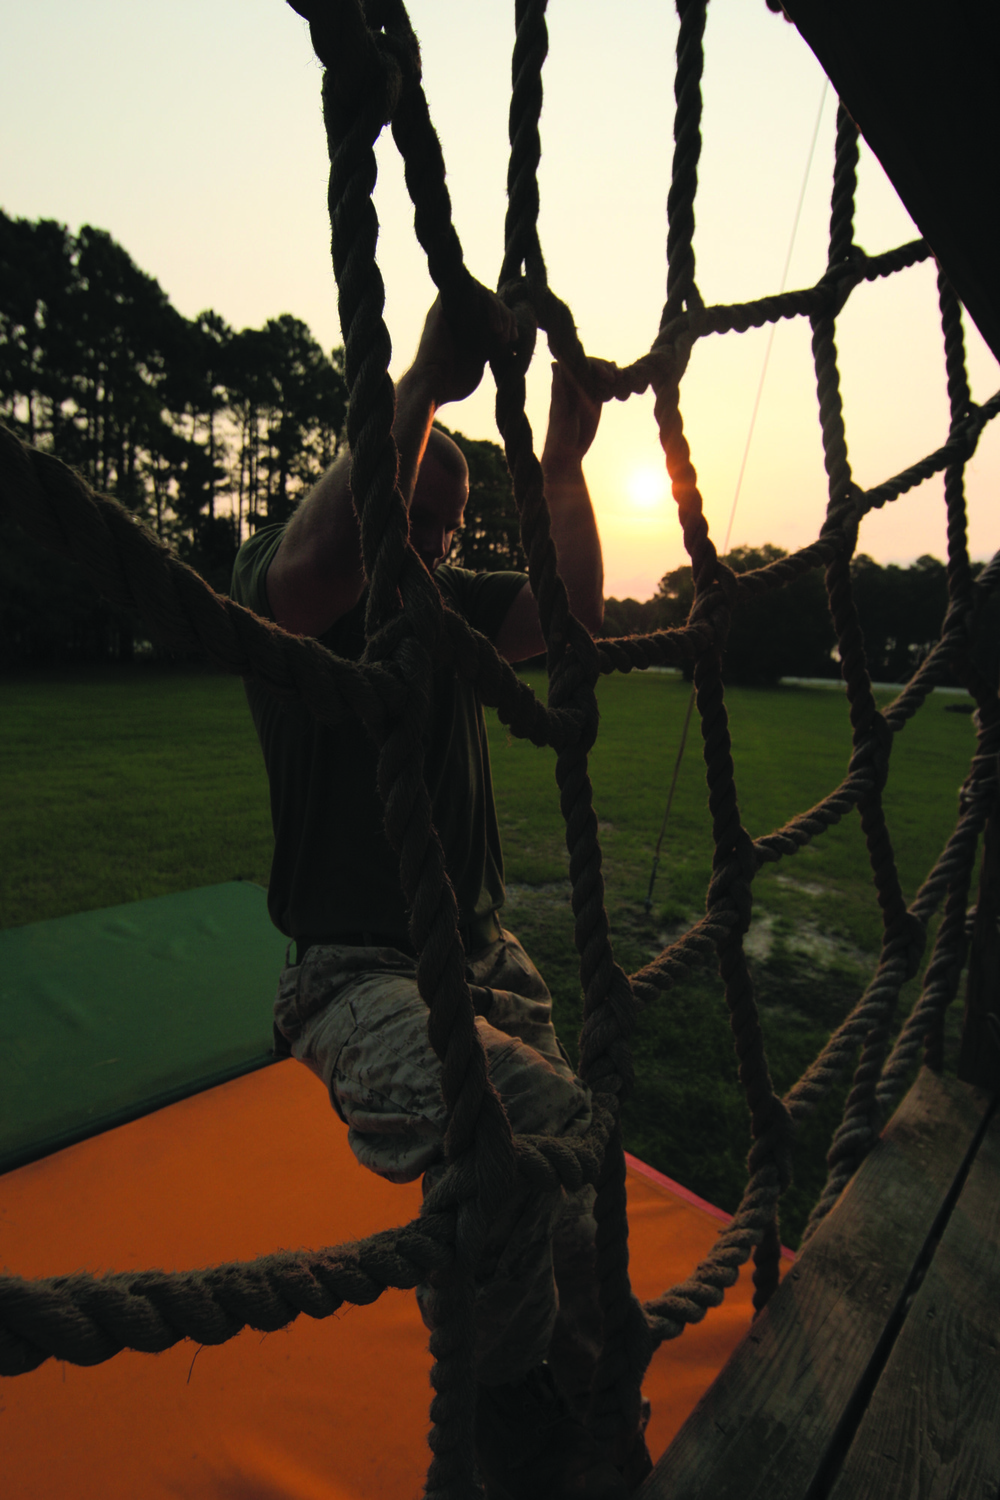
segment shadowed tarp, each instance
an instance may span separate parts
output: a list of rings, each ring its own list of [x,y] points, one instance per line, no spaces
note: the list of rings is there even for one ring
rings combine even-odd
[[[322,1323],[302,1317],[287,1330],[264,1337],[248,1329],[225,1345],[197,1349],[187,1341],[156,1357],[126,1352],[90,1370],[48,1362],[32,1373],[2,1382],[0,1420],[5,1494],[24,1500],[178,1500],[410,1500],[420,1492],[426,1467],[430,1355],[412,1292],[388,1291],[372,1307],[350,1308]],[[78,1269],[186,1268],[293,1247],[327,1245],[407,1221],[419,1208],[420,1185],[392,1186],[357,1166],[321,1085],[299,1064],[289,1061],[205,1091],[0,1177],[0,1264],[19,1275],[46,1276]],[[709,1250],[724,1217],[632,1163],[628,1178],[631,1268],[636,1294],[645,1299],[681,1278]],[[746,1270],[721,1307],[656,1353],[643,1388],[654,1404],[649,1439],[654,1458],[661,1452],[749,1326],[752,1287]]]
[[[264,888],[248,882],[231,882],[0,931],[0,1172],[271,1061],[271,1005],[287,941],[269,922]]]

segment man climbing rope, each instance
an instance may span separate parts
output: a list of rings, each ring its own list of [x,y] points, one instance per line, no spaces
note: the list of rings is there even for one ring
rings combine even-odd
[[[275,839],[269,894],[271,918],[296,946],[281,976],[275,1010],[276,1046],[306,1063],[323,1081],[360,1162],[388,1180],[406,1183],[423,1173],[425,1192],[442,1176],[445,1115],[438,1060],[426,1035],[427,1009],[419,993],[396,857],[383,832],[374,747],[360,723],[324,726],[299,704],[280,702],[253,680],[246,689],[267,765]],[[541,1192],[521,1185],[492,1228],[476,1278],[477,1455],[490,1496],[617,1500],[630,1488],[579,1422],[600,1342],[600,1321],[593,1267],[593,1190]],[[573,1075],[554,1033],[548,988],[516,938],[502,928],[503,871],[482,708],[473,685],[450,669],[437,665],[425,749],[425,776],[460,914],[461,934],[492,1082],[500,1093],[515,1133],[574,1134],[585,1132],[591,1117],[589,1090]],[[440,406],[469,396],[482,378],[486,351],[458,342],[437,302],[428,315],[413,365],[398,383],[393,431],[399,452],[399,486],[409,511],[409,540],[449,603],[513,662],[544,650],[538,608],[523,572],[470,573],[445,561],[468,499],[468,471],[458,447],[432,423]],[[292,632],[316,636],[340,657],[358,658],[364,648],[365,578],[347,454],[333,464],[285,526],[264,526],[242,547],[234,571],[233,596]],[[601,407],[557,364],[542,463],[559,566],[574,614],[592,629],[601,623],[603,571],[599,537],[581,464],[597,430]],[[492,336],[507,344],[516,332],[509,312],[491,302]],[[423,1285],[417,1296],[428,1327],[435,1324],[435,1290]]]

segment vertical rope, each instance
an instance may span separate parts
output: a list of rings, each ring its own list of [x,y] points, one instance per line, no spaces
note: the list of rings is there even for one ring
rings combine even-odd
[[[883,950],[879,971],[878,999],[840,1125],[829,1150],[827,1183],[806,1229],[809,1234],[828,1210],[877,1136],[879,1125],[876,1089],[890,1038],[890,1023],[901,985],[911,972],[914,922],[908,918],[882,806],[881,791],[887,776],[893,735],[875,704],[850,577],[850,558],[856,544],[857,524],[851,503],[854,491],[844,426],[835,337],[835,318],[839,296],[835,293],[830,311],[812,319],[813,347],[825,461],[829,482],[829,505],[823,534],[841,533],[846,544],[826,572],[826,582],[848,696],[853,734],[852,770],[867,764],[873,771],[873,788],[857,802],[883,921]],[[858,153],[858,132],[841,104],[838,111],[827,280],[836,287],[836,273],[854,255],[853,219]]]
[[[604,900],[602,859],[587,758],[597,730],[597,651],[589,635],[572,616],[557,564],[542,476],[525,410],[525,374],[533,341],[537,306],[546,289],[546,274],[537,236],[541,71],[548,45],[541,0],[519,0],[512,69],[513,87],[510,117],[509,201],[500,289],[513,295],[523,264],[532,311],[521,305],[522,349],[518,359],[494,368],[497,379],[496,415],[513,481],[524,552],[546,642],[550,708],[574,710],[580,729],[577,739],[558,754],[556,773],[570,859],[574,928],[584,999],[584,1023],[580,1040],[580,1073],[586,1083],[616,1111],[632,1084],[633,1070],[628,1040],[636,1021],[636,1006],[628,980],[614,958]],[[596,1190],[596,1264],[604,1326],[603,1347],[594,1381],[588,1421],[597,1437],[615,1453],[626,1451],[639,1427],[641,1380],[653,1348],[647,1322],[629,1283],[624,1156],[618,1128],[609,1140]]]
[[[737,915],[720,947],[719,958],[739,1064],[739,1075],[749,1104],[754,1142],[751,1171],[762,1187],[765,1176],[784,1186],[789,1179],[788,1138],[790,1127],[784,1107],[775,1096],[765,1057],[763,1039],[742,937],[749,924],[752,907],[751,883],[756,865],[749,837],[740,822],[721,672],[721,649],[717,646],[701,656],[695,668],[695,692],[701,721],[715,849],[708,907],[712,913],[726,908]],[[702,305],[695,285],[694,208],[701,143],[700,129],[705,3],[695,0],[682,7],[677,49],[675,149],[668,205],[668,281],[656,348],[676,347],[679,355],[673,372],[657,386],[655,412],[685,545],[690,555],[696,594],[692,617],[713,610],[728,615],[716,550],[711,540],[679,407],[679,380],[690,344],[690,331],[677,328],[684,308],[689,313]],[[775,1221],[758,1244],[755,1304],[761,1307],[777,1283],[779,1246]]]
[[[490,1219],[513,1185],[514,1165],[510,1127],[489,1077],[464,971],[457,906],[434,825],[423,769],[424,731],[430,711],[432,672],[430,651],[440,630],[441,604],[435,587],[408,547],[408,515],[397,484],[398,460],[392,436],[394,393],[387,372],[391,346],[383,318],[384,288],[375,260],[378,223],[371,195],[377,178],[373,143],[403,97],[407,105],[394,129],[403,149],[422,234],[430,246],[438,275],[464,287],[459,243],[451,225],[443,163],[419,84],[419,55],[402,6],[383,7],[377,21],[390,24],[391,35],[368,31],[353,0],[341,0],[312,25],[314,43],[326,66],[323,104],[331,155],[330,202],[333,259],[345,338],[345,366],[350,392],[348,434],[352,455],[351,485],[361,520],[362,553],[370,590],[367,611],[368,656],[386,656],[410,688],[406,710],[391,723],[379,752],[378,777],[388,839],[400,855],[401,886],[411,908],[410,935],[418,953],[417,984],[429,1007],[428,1037],[442,1064],[442,1089],[448,1109],[445,1158],[470,1184],[455,1211],[456,1268],[437,1285],[437,1325],[430,1344],[434,1356],[431,1449],[426,1494],[436,1500],[470,1500],[480,1492],[474,1476],[474,1273]],[[387,626],[402,613],[409,628],[401,637]]]
[[[537,174],[541,156],[539,124],[543,99],[542,69],[548,50],[548,34],[545,19],[547,0],[515,0],[515,40],[512,58],[512,92],[509,113],[510,153],[507,178],[508,205],[505,222],[505,247],[499,282],[501,289],[516,280],[524,267],[529,284],[539,295],[548,282],[537,232],[537,221],[540,201]]]
[[[937,280],[945,353],[946,373],[951,422],[953,430],[969,413],[972,405],[966,366],[964,338],[960,303],[944,272],[939,270]],[[973,583],[969,563],[967,535],[967,510],[964,485],[965,463],[961,462],[948,466],[945,472],[945,494],[947,527],[949,596],[952,604],[969,602],[971,598]]]
[[[702,142],[700,128],[702,110],[701,81],[704,65],[703,41],[708,0],[677,0],[680,20],[675,79],[674,151],[671,181],[667,203],[668,228],[667,247],[667,296],[660,322],[661,333],[686,307],[689,314],[694,302],[701,305],[695,286],[694,205],[697,188],[697,174]]]
[[[925,1041],[925,1063],[937,1072],[943,1069],[945,1014],[957,991],[966,950],[966,910],[978,837],[970,841],[967,857],[951,886],[917,1011],[929,1013]],[[970,632],[974,584],[969,561],[963,461],[947,466],[944,479],[948,557],[947,566],[949,605],[943,627],[943,634],[961,624],[966,635]],[[937,283],[944,344],[946,377],[952,430],[969,414],[971,398],[966,367],[961,305],[946,275],[938,269]],[[957,669],[956,676],[968,678],[968,648],[966,644],[965,660]],[[985,729],[981,723],[979,733],[981,738]]]
[[[841,103],[838,107],[836,127],[834,177],[831,204],[830,235],[828,265],[835,268],[850,259],[854,248],[854,228],[853,224],[859,154],[857,127]]]

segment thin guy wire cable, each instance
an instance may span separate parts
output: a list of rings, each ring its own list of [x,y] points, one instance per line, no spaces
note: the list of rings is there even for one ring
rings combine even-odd
[[[747,465],[776,331],[776,325],[772,321],[753,407],[722,550],[722,556],[727,555],[738,502]],[[693,687],[688,703],[665,809],[654,853],[644,909],[648,915],[652,909],[652,895],[658,868],[663,840],[673,801],[685,750],[696,695]],[[821,95],[782,274],[779,295],[785,291],[793,252],[818,138],[828,87],[828,79],[824,78]]]
[[[745,445],[737,480],[726,533],[722,549],[722,556],[727,555],[738,502],[747,465],[777,327],[773,321],[769,328],[769,335]],[[779,295],[785,292],[792,257],[815,151],[828,89],[828,80],[824,78],[817,114],[781,279]]]

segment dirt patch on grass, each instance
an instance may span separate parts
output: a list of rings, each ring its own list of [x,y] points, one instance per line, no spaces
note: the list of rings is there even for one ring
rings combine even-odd
[[[775,883],[798,891],[812,897],[823,897],[831,894],[832,887],[822,883],[803,880],[793,876],[781,874],[776,874],[773,878]]]
[[[760,1009],[796,1022],[832,1029],[854,1005],[873,969],[874,958],[843,938],[830,934],[813,920],[793,921],[758,907],[744,941]],[[571,905],[572,888],[569,879],[536,883],[509,881],[503,919],[506,926],[521,933],[531,952],[540,943],[545,950],[558,937],[571,947],[573,924]],[[612,906],[611,914],[616,956],[628,972],[643,966],[690,929],[702,913],[689,911],[671,921],[635,909]],[[715,964],[710,960],[704,965],[703,976],[714,976]]]
[[[506,900],[504,910],[505,914],[522,912],[534,915],[556,911],[565,912],[571,909],[572,884],[568,879],[534,884],[512,880],[505,882]]]
[[[871,956],[849,941],[825,931],[815,921],[803,920],[793,923],[776,917],[759,908],[744,939],[744,950],[755,960],[765,962],[784,953],[790,957],[808,961],[825,968],[835,965],[862,969],[871,965]]]
[[[874,969],[874,958],[848,941],[823,931],[815,921],[793,922],[758,908],[744,942],[760,1010],[792,1023],[831,1029],[852,1009]],[[636,922],[633,937],[641,942],[641,962],[649,962],[698,920],[693,912],[690,919],[660,924],[641,930],[642,924]],[[704,965],[703,974],[714,975],[716,965],[710,960]]]
[[[775,930],[778,925],[772,922],[770,934],[760,930],[755,952],[750,950],[750,967],[761,1012],[770,1009],[794,1013],[811,1024],[831,1029],[843,1019],[857,1001],[873,971],[874,960],[852,944],[823,932],[812,923],[800,923],[793,931]]]
[[[572,888],[569,879],[554,881],[533,883],[511,879],[504,884],[509,899],[531,899],[540,895],[550,896],[555,892],[569,897]]]
[[[773,935],[774,919],[766,912],[760,911],[755,913],[749,930],[744,936],[744,950],[749,957],[756,959],[766,959],[773,945]]]

